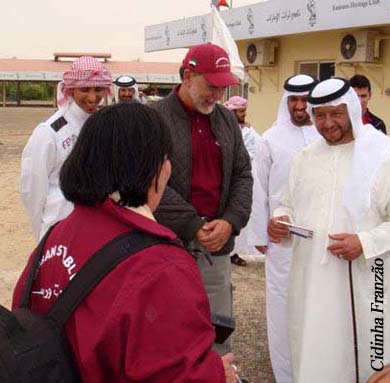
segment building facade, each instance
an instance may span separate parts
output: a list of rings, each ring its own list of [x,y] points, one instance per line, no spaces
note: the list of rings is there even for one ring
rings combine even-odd
[[[247,76],[246,83],[239,89],[234,89],[230,92],[245,94],[249,99],[248,120],[262,132],[270,126],[276,117],[283,82],[287,77],[300,73],[312,74],[322,79],[337,76],[349,78],[355,74],[363,74],[370,79],[372,87],[372,99],[370,103],[370,109],[390,125],[390,34],[390,0],[288,0],[268,0],[251,5],[220,12],[238,46],[241,58],[245,65]],[[161,24],[145,27],[145,51],[151,51],[186,47],[210,41],[212,26],[209,14]]]

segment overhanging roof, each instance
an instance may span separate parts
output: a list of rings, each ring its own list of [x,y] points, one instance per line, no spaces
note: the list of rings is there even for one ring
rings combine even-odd
[[[63,73],[70,67],[71,62],[67,61],[39,60],[11,59],[0,59],[0,80],[15,81],[58,81],[62,80]],[[138,62],[110,61],[103,64],[110,70],[114,78],[121,74],[129,74],[136,78],[138,83],[158,83],[175,84],[181,82],[178,73],[180,65],[177,63]]]
[[[227,11],[222,11],[221,15],[235,40],[242,40],[311,32],[379,25],[390,25],[390,0],[269,0],[247,6],[234,8]],[[211,40],[211,25],[210,14],[206,14],[156,25],[145,26],[144,52],[181,48],[204,43]]]

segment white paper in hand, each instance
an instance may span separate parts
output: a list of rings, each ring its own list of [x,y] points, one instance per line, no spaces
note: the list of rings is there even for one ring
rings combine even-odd
[[[300,236],[300,237],[308,239],[312,239],[314,234],[313,230],[300,226],[292,224],[288,222],[277,220],[276,222],[284,225],[288,227],[291,234],[294,235]]]

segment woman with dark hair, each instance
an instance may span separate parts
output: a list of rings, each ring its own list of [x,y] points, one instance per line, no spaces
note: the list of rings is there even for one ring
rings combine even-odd
[[[169,134],[158,114],[146,107],[138,104],[130,107],[123,106],[105,108],[88,120],[84,126],[79,139],[61,170],[60,177],[61,188],[65,197],[76,204],[92,206],[99,202],[104,202],[108,196],[115,192],[115,198],[122,205],[130,207],[138,207],[147,204],[148,190],[153,180],[156,192],[158,178],[163,167],[168,177],[162,177],[166,182],[170,175],[170,163],[168,159],[171,148],[171,143]],[[166,188],[164,183],[161,188]]]
[[[211,349],[214,339],[214,331],[211,324],[208,300],[195,262],[185,250],[172,244],[161,243],[144,249],[125,259],[99,283],[77,308],[66,324],[66,333],[84,383],[123,382],[178,383],[235,382],[235,375],[231,366],[233,355],[228,354],[221,358]],[[117,236],[135,229],[169,240],[177,238],[174,233],[154,220],[153,212],[157,207],[171,172],[169,157],[171,146],[169,132],[156,111],[139,103],[114,105],[103,109],[88,118],[72,151],[61,169],[60,182],[64,196],[75,204],[75,209],[68,217],[56,225],[47,239],[36,278],[33,285],[30,307],[35,312],[46,313],[59,294],[48,296],[39,293],[46,288],[61,292],[78,271],[95,252]],[[18,306],[30,265],[31,259],[15,288],[13,306]]]

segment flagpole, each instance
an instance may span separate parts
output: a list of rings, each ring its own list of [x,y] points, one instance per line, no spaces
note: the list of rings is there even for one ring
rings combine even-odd
[[[210,12],[211,24],[211,28],[209,36],[209,42],[212,42],[213,38],[214,22],[214,18],[212,12],[212,8],[214,5],[212,0],[210,3]]]
[[[213,38],[214,28],[214,18],[211,12],[210,11],[211,23],[211,32],[209,38],[209,42],[212,42]],[[210,4],[210,8],[212,12],[212,8],[212,7],[216,7],[215,8],[219,13],[219,8],[216,4],[215,5],[213,0],[211,0]]]
[[[228,6],[226,0],[212,0],[211,11],[212,23],[211,21],[209,25],[213,28],[210,34],[211,42],[222,47],[228,54],[230,61],[232,72],[243,82],[245,75],[245,69],[240,57],[237,45],[232,36],[226,24],[221,16],[221,12],[216,9],[215,4],[226,6]]]

